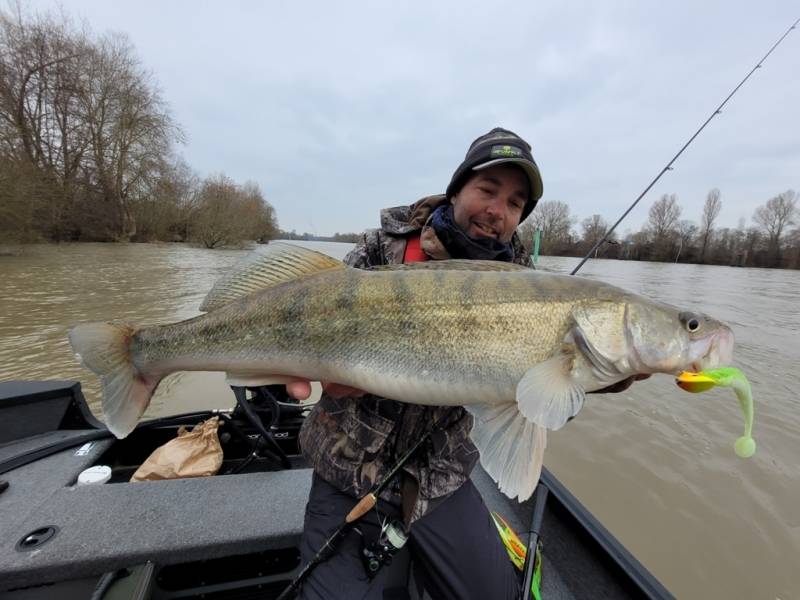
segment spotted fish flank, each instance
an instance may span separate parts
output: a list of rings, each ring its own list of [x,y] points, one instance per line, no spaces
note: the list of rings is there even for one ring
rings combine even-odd
[[[533,492],[541,466],[546,428],[557,429],[581,409],[586,392],[601,389],[638,373],[695,371],[722,365],[731,358],[733,339],[728,327],[698,313],[678,310],[597,281],[538,272],[515,265],[485,261],[432,261],[410,265],[385,266],[371,271],[353,269],[325,255],[293,245],[273,243],[256,259],[249,258],[243,268],[259,283],[244,285],[248,278],[234,270],[208,296],[226,300],[205,315],[170,325],[141,328],[105,323],[77,325],[69,334],[73,348],[103,380],[103,407],[109,429],[122,438],[134,428],[162,377],[180,370],[227,371],[229,379],[254,385],[297,378],[338,382],[405,403],[429,406],[463,406],[476,418],[471,437],[480,451],[483,466],[509,496],[526,498]],[[392,419],[379,425],[381,432],[392,425]]]

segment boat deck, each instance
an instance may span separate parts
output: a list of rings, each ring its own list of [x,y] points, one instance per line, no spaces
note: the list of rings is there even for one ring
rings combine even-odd
[[[203,571],[225,557],[266,556],[283,566],[283,572],[245,574],[243,583],[261,586],[261,598],[267,586],[279,590],[297,569],[297,550],[312,473],[308,468],[165,481],[75,486],[79,472],[99,462],[115,441],[107,438],[63,450],[0,474],[10,485],[0,496],[0,598],[37,598],[37,589],[46,597],[54,590],[41,585],[69,581],[72,588],[91,590],[102,573],[151,562],[166,575],[156,577],[153,598],[194,597],[213,591],[203,579]],[[606,532],[609,543],[575,522],[589,516],[590,527],[602,527],[587,514],[581,515],[560,500],[571,495],[547,472],[542,476],[554,499],[549,502],[541,534],[544,549],[543,594],[548,599],[595,598],[666,598],[671,596]],[[472,477],[490,509],[498,511],[525,540],[533,504],[507,500],[481,468]],[[97,429],[47,432],[0,445],[0,463],[56,442],[97,434]],[[184,565],[197,581],[177,591],[166,589],[169,565]],[[51,526],[57,533],[39,548],[20,550],[17,543],[31,532]],[[630,568],[636,568],[638,574],[631,579]]]

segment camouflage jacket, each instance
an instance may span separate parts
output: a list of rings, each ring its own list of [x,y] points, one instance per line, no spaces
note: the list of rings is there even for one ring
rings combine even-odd
[[[416,453],[404,468],[405,475],[413,478],[415,497],[403,504],[409,507],[406,518],[408,524],[426,514],[438,501],[452,493],[467,480],[478,459],[478,451],[468,436],[474,419],[461,407],[440,407],[405,404],[370,394],[357,399],[339,399],[323,394],[301,428],[300,441],[304,456],[320,476],[343,491],[362,497],[385,474],[410,446],[437,423],[443,422],[444,426],[432,435],[426,447]],[[381,213],[381,229],[369,230],[344,260],[348,265],[359,268],[402,263],[408,238],[419,233],[422,248],[433,260],[450,258],[429,223],[432,211],[446,201],[443,195],[424,198],[413,205],[384,209]],[[532,267],[529,256],[515,232],[512,242],[516,263]],[[400,503],[400,486],[399,481],[383,493],[384,499]]]

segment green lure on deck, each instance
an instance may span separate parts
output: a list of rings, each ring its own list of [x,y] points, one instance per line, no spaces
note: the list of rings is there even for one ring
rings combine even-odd
[[[700,393],[716,387],[729,387],[734,389],[740,404],[744,419],[744,435],[738,438],[734,446],[737,456],[744,458],[752,457],[756,449],[756,444],[752,436],[752,430],[754,409],[751,386],[745,375],[739,369],[732,367],[715,368],[695,373],[691,372],[683,372],[677,377],[676,382],[678,386],[687,391],[694,393]]]

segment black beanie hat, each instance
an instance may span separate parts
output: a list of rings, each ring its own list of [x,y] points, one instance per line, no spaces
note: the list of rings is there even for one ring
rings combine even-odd
[[[543,185],[539,170],[531,154],[531,147],[526,141],[511,131],[501,128],[494,128],[489,132],[479,137],[470,145],[464,160],[456,170],[446,191],[446,196],[448,200],[458,193],[474,172],[495,165],[505,163],[515,164],[523,169],[529,180],[529,197],[523,210],[520,222],[524,221],[530,214],[543,194]]]

